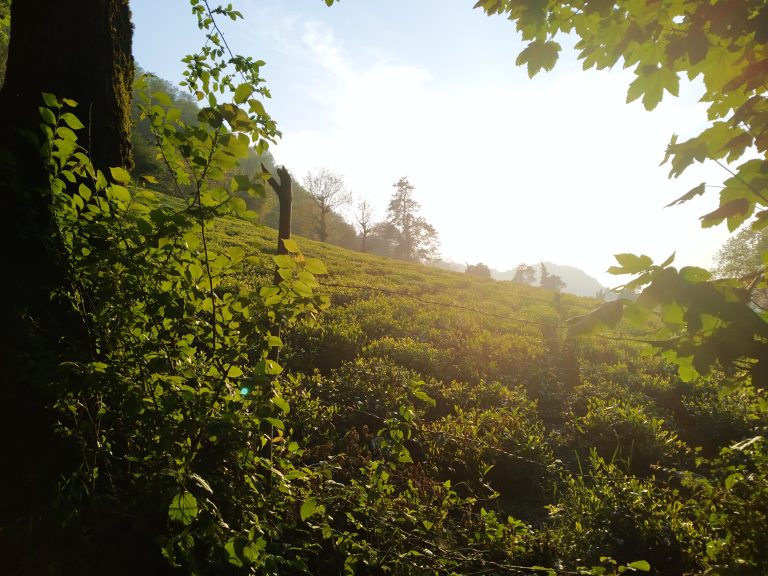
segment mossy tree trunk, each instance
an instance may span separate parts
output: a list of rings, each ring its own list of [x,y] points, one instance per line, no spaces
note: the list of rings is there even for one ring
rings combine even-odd
[[[13,560],[11,572],[24,573],[32,569],[21,564],[33,557],[31,542],[46,538],[46,524],[52,521],[55,486],[67,455],[58,450],[52,432],[53,423],[43,408],[48,402],[55,371],[64,350],[87,354],[81,340],[82,329],[64,307],[50,298],[51,291],[65,284],[66,274],[51,217],[44,160],[40,156],[39,140],[30,135],[38,133],[42,91],[79,101],[76,111],[86,128],[80,136],[81,144],[88,149],[97,168],[104,170],[110,166],[130,166],[130,90],[133,78],[132,30],[128,0],[13,0],[11,7],[11,30],[5,81],[0,92],[0,240],[3,252],[0,325],[0,446],[7,469],[0,477],[0,493],[8,496],[0,510],[0,549],[18,551],[1,562]],[[37,556],[46,556],[45,548]]]
[[[82,142],[89,150],[95,165],[99,168],[130,165],[130,101],[134,70],[132,54],[132,28],[128,0],[79,0],[75,3],[58,0],[15,0],[11,6],[11,34],[5,82],[0,93],[0,116],[6,135],[9,128],[36,129],[39,121],[40,92],[47,92],[79,101],[78,114],[87,127]]]

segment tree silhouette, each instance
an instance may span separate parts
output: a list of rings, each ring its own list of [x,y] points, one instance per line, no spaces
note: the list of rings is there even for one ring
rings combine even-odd
[[[315,216],[318,236],[321,242],[326,242],[328,238],[328,217],[334,211],[352,202],[351,194],[346,190],[343,179],[340,175],[334,174],[325,167],[316,172],[309,171],[303,180],[304,187],[310,194],[315,204],[316,209]]]
[[[393,185],[395,189],[388,206],[387,215],[387,223],[392,226],[388,229],[395,235],[392,239],[394,257],[402,260],[423,262],[437,257],[439,242],[437,232],[424,218],[418,215],[421,206],[413,197],[414,188],[409,182],[407,178],[403,177]]]

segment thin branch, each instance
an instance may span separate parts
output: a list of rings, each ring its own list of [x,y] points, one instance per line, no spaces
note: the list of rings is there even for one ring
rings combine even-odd
[[[722,168],[743,184],[753,193],[766,205],[768,205],[768,198],[765,197],[748,182],[737,173],[735,173],[718,159],[713,160]]]

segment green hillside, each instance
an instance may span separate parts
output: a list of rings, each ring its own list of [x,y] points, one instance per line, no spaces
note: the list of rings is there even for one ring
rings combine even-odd
[[[417,559],[443,554],[445,563],[465,561],[467,545],[478,559],[489,553],[502,565],[597,565],[605,555],[624,563],[647,559],[656,574],[694,573],[726,557],[743,556],[755,575],[766,568],[761,528],[767,510],[758,505],[747,518],[731,512],[766,490],[765,476],[733,487],[734,479],[747,480],[744,472],[764,460],[726,447],[766,431],[766,419],[751,388],[723,395],[724,376],[683,383],[674,369],[648,348],[616,333],[574,338],[568,335],[567,320],[597,306],[597,301],[354,252],[299,238],[298,244],[305,256],[323,259],[329,272],[320,278],[320,290],[330,296],[331,305],[316,322],[300,323],[284,335],[282,392],[292,408],[285,420],[294,440],[305,449],[305,465],[330,464],[332,487],[317,495],[328,517],[317,520],[320,535],[325,522],[343,533],[354,533],[380,570],[410,549],[408,564],[416,571]],[[276,231],[244,220],[217,220],[211,236],[221,245],[240,247],[257,258],[242,272],[242,282],[271,283]],[[392,454],[380,445],[393,424],[400,427],[405,456],[388,471],[385,486],[371,485],[379,460],[390,461]],[[381,498],[372,510],[353,510],[363,486],[369,498]],[[747,540],[723,539],[718,536],[736,529]]]

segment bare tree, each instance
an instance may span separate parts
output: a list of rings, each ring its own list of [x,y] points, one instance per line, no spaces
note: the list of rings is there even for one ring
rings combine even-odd
[[[355,221],[357,225],[357,228],[362,240],[361,247],[362,252],[367,252],[367,239],[375,224],[374,217],[374,212],[369,202],[365,198],[357,204],[357,210],[355,214]]]
[[[317,209],[315,216],[317,223],[317,230],[320,241],[326,242],[328,237],[327,218],[330,213],[352,202],[351,194],[346,190],[343,179],[340,175],[335,174],[323,167],[317,172],[308,172],[304,179],[304,187],[311,196]]]

